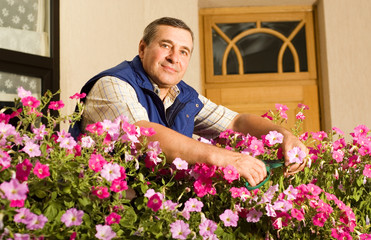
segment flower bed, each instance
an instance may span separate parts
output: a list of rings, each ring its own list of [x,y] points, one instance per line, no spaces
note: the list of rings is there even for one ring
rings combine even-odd
[[[269,181],[259,189],[249,190],[246,183],[230,165],[225,168],[198,164],[191,166],[178,157],[172,164],[168,164],[158,142],[148,142],[147,137],[156,133],[151,129],[140,128],[130,124],[122,116],[114,121],[106,120],[86,127],[87,133],[76,141],[66,132],[57,128],[62,121],[74,122],[81,117],[79,112],[66,117],[58,114],[64,102],[50,101],[54,94],[47,92],[40,101],[31,96],[29,92],[20,89],[11,114],[0,113],[0,239],[208,239],[322,239],[330,237],[337,239],[370,239],[371,195],[371,140],[368,127],[359,125],[352,134],[352,141],[347,143],[341,130],[334,128],[332,132],[305,133],[299,136],[310,148],[310,156],[303,156],[298,148],[289,153],[291,162],[302,162],[304,157],[309,160],[304,170],[291,177],[283,177],[284,168],[273,168]],[[216,140],[199,139],[206,143],[252,155],[265,161],[282,160],[281,137],[277,132],[272,132],[260,139],[225,130]],[[278,123],[285,120],[285,105],[277,105],[277,111],[264,115]],[[297,116],[297,124],[293,132],[299,135],[306,105],[299,105],[300,110]],[[76,94],[70,98],[76,100],[80,111],[84,108],[79,100],[83,95]],[[12,120],[16,122],[16,126],[9,124]]]

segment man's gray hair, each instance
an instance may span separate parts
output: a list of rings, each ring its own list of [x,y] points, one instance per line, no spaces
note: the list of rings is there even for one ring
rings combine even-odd
[[[144,30],[143,36],[142,39],[147,45],[149,45],[153,39],[157,31],[157,26],[162,25],[170,26],[183,29],[188,31],[189,32],[190,32],[192,39],[192,43],[194,40],[194,35],[192,31],[188,25],[184,22],[182,20],[170,17],[164,17],[155,20],[148,25]]]

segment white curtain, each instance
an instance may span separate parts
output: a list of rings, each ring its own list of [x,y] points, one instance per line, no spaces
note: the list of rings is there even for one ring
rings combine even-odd
[[[48,29],[46,29],[47,23],[49,20],[46,4],[51,0],[0,0],[0,48],[22,52],[37,55],[46,56],[50,56],[49,37]],[[0,72],[0,101],[12,102],[17,96],[17,88],[21,86],[25,89],[31,92],[34,96],[39,97],[41,96],[41,84],[42,80],[39,78],[4,72]]]
[[[49,56],[50,51],[48,34],[46,28],[46,6],[45,0],[0,0],[0,48],[1,48],[44,56]]]

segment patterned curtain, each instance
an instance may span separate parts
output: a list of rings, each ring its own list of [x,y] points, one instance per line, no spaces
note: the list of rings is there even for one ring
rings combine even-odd
[[[46,4],[45,0],[0,0],[0,48],[27,53],[36,55],[49,56],[49,41],[46,20]],[[21,86],[25,89],[31,91],[35,96],[40,97],[41,93],[41,79],[38,78],[3,72],[0,72],[0,101],[8,101],[12,102],[16,96],[16,89]]]

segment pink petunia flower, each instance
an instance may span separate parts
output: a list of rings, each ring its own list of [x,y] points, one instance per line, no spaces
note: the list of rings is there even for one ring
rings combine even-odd
[[[254,209],[250,210],[247,214],[246,218],[247,222],[259,222],[260,219],[263,214],[263,213]]]
[[[31,209],[25,208],[16,209],[17,213],[14,217],[14,222],[19,223],[27,224],[30,220],[33,214],[30,210]]]
[[[191,230],[189,228],[189,224],[186,223],[182,220],[178,220],[170,224],[170,231],[172,234],[172,238],[177,239],[187,239],[187,237],[191,232]]]
[[[0,171],[4,170],[10,167],[11,163],[11,158],[9,154],[7,152],[3,151],[0,148]]]
[[[261,141],[263,140],[253,139],[250,144],[248,148],[248,151],[253,154],[251,155],[254,157],[260,155],[264,153],[264,143]]]
[[[46,177],[50,176],[49,167],[48,165],[44,165],[39,162],[37,162],[34,167],[33,172],[38,178],[42,179]]]
[[[69,209],[62,215],[61,220],[67,227],[76,226],[77,226],[81,225],[82,221],[82,216],[83,218],[84,212],[81,210],[77,210],[76,208],[72,208],[70,209]]]
[[[354,137],[366,137],[368,132],[371,130],[366,126],[364,125],[358,125],[358,126],[354,128],[354,132],[350,134]]]
[[[101,199],[108,198],[110,194],[109,195],[108,189],[107,187],[101,186],[96,186],[98,187],[93,186],[92,189],[92,194],[96,195],[97,197]]]
[[[204,239],[212,236],[217,228],[217,224],[213,221],[208,219],[206,219],[200,223],[199,228],[199,233]]]
[[[106,224],[110,225],[115,224],[119,224],[120,220],[121,220],[121,216],[118,214],[114,212],[111,213],[107,216],[105,220],[106,222]]]
[[[238,172],[233,166],[229,165],[223,169],[223,172],[224,176],[223,174],[224,179],[228,181],[228,183],[232,183],[235,180],[239,179],[240,176]]]
[[[16,179],[12,179],[8,182],[4,182],[0,184],[0,190],[2,190],[8,200],[19,200],[26,199],[27,197],[28,190],[29,190],[26,182],[22,183],[21,183]]]
[[[287,200],[292,200],[296,199],[297,193],[298,195],[298,191],[299,190],[295,189],[291,184],[284,192],[287,197]]]
[[[223,222],[226,227],[228,226],[237,227],[237,223],[239,218],[238,214],[233,212],[232,210],[228,209],[226,209],[223,214],[222,213],[219,217]]]
[[[128,187],[127,182],[121,179],[117,179],[113,180],[111,185],[110,190],[114,192],[120,192],[128,189]]]
[[[195,198],[191,198],[189,199],[185,202],[185,206],[184,211],[193,212],[201,212],[203,206],[204,206],[203,202],[198,200]]]
[[[97,233],[95,235],[98,239],[105,240],[110,240],[115,237],[116,237],[116,233],[114,232],[110,226],[106,225],[99,225],[101,224],[97,225],[96,226]]]
[[[28,91],[26,90],[22,87],[18,87],[17,90],[18,97],[22,99],[26,97],[28,97],[32,95],[31,91]]]
[[[149,137],[154,135],[156,133],[154,129],[152,128],[147,128],[141,127],[140,130],[141,135]]]
[[[289,108],[285,105],[281,104],[275,104],[275,108],[276,108],[280,115],[283,119],[287,119],[288,117],[286,113],[286,112],[288,109]]]
[[[202,197],[206,195],[206,194],[210,194],[214,195],[215,189],[213,185],[212,186],[212,181],[210,178],[206,178],[200,177],[194,182],[193,187],[194,185],[194,190],[198,197]]]
[[[31,171],[33,166],[29,160],[30,159],[25,159],[23,162],[16,165],[16,178],[21,182],[27,181],[28,179],[28,177]]]
[[[101,122],[97,122],[97,123],[87,125],[86,127],[86,131],[93,133],[95,133],[99,135],[102,135],[104,131],[103,128],[102,124]]]
[[[43,215],[38,215],[34,214],[29,220],[26,225],[27,229],[31,230],[42,229],[44,226],[47,221],[48,223],[48,219]]]
[[[293,149],[289,150],[287,154],[288,154],[290,164],[291,163],[296,163],[301,164],[306,156],[306,153],[303,151],[298,147],[294,147]]]
[[[332,157],[332,158],[336,160],[336,162],[340,163],[341,162],[343,161],[344,153],[343,151],[339,150],[335,150],[334,152],[333,150]]]
[[[81,147],[86,148],[90,148],[95,145],[95,141],[89,136],[84,136],[86,137],[82,137],[81,140]]]
[[[37,157],[41,155],[40,146],[30,141],[28,141],[25,145],[23,149],[21,150],[27,153],[30,157]]]
[[[108,163],[104,165],[101,171],[101,176],[107,180],[107,181],[112,182],[112,181],[121,177],[120,168],[120,166],[116,163]]]
[[[50,101],[49,106],[48,108],[54,110],[59,110],[65,106],[65,105],[62,100],[58,100],[60,101]]]
[[[283,135],[280,133],[276,131],[271,131],[266,135],[265,139],[268,140],[269,145],[272,146],[278,143],[282,143],[283,141]]]
[[[187,170],[188,168],[188,163],[180,158],[175,158],[175,159],[172,163],[175,165],[176,169],[181,170]]]
[[[307,105],[300,103],[298,104],[298,108],[305,110],[309,110],[309,107]]]

